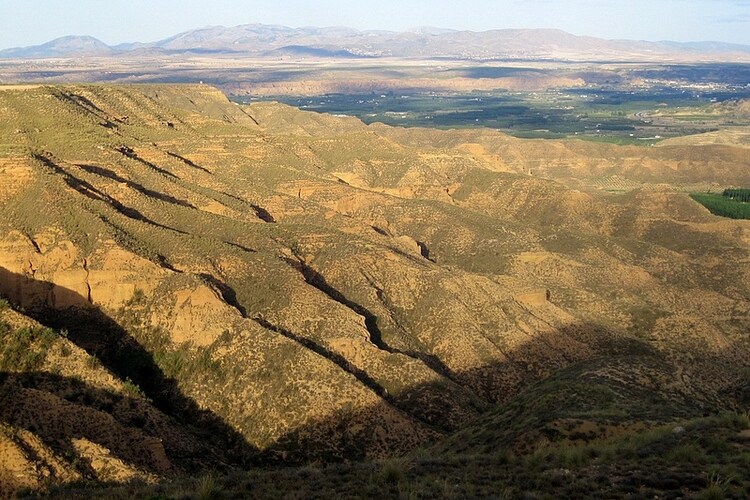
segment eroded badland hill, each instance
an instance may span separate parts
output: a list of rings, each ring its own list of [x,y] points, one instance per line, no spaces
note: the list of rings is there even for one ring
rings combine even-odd
[[[750,186],[750,157],[744,144],[681,141],[648,147],[516,139],[488,130],[444,131],[388,128],[267,103],[238,107],[210,86],[68,86],[0,89],[0,290],[8,299],[0,327],[0,495],[75,484],[177,481],[211,471],[250,470],[243,480],[257,497],[299,491],[344,494],[499,496],[532,492],[561,495],[690,494],[715,487],[736,496],[749,491],[747,412],[750,408],[750,222],[716,218],[686,194],[696,187]],[[272,469],[268,466],[335,463],[365,461],[348,469]],[[379,469],[375,461],[409,454],[411,462]]]

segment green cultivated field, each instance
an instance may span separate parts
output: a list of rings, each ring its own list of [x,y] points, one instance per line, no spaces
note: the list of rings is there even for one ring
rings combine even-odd
[[[750,189],[726,189],[721,195],[710,193],[697,193],[691,194],[691,197],[706,207],[712,214],[735,219],[750,219]]]
[[[487,127],[497,129],[519,138],[546,138],[555,139],[571,137],[603,142],[648,145],[666,138],[712,131],[725,124],[726,117],[705,112],[713,103],[744,97],[735,91],[700,93],[665,87],[634,90],[613,90],[584,88],[530,92],[500,91],[463,93],[409,92],[391,92],[380,94],[330,94],[312,97],[278,96],[267,98],[235,97],[236,102],[247,103],[263,100],[277,100],[309,111],[355,116],[367,123],[379,122],[394,126],[438,128],[442,129]],[[680,110],[680,117],[666,120],[654,119],[653,114],[660,114]]]

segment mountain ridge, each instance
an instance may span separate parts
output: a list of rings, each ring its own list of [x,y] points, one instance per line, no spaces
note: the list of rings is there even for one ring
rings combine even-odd
[[[750,55],[750,46],[709,41],[701,42],[650,41],[636,40],[612,40],[571,34],[555,28],[517,29],[498,29],[482,31],[454,30],[429,27],[420,27],[401,32],[374,30],[362,31],[345,27],[310,27],[292,28],[280,25],[247,24],[230,27],[208,26],[182,32],[154,42],[132,42],[110,46],[92,37],[84,36],[67,36],[39,45],[0,50],[0,58],[49,58],[79,55],[86,56],[93,55],[123,57],[136,51],[156,54],[198,51],[210,51],[215,53],[240,54],[262,57],[275,55],[276,51],[287,46],[298,46],[323,52],[313,54],[318,57],[337,57],[348,53],[373,57],[478,59],[482,60],[527,58],[542,59],[584,60],[604,57],[631,60],[657,60],[661,57],[706,57]]]

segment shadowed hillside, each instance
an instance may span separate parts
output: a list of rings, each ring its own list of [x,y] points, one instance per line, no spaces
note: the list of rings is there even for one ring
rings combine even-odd
[[[64,296],[73,303],[78,304],[62,309],[55,309],[44,303],[38,303],[24,308],[24,314],[46,327],[65,333],[64,339],[82,349],[90,356],[91,364],[102,366],[122,381],[126,381],[138,390],[147,401],[165,414],[174,418],[187,429],[201,436],[202,440],[211,443],[210,447],[200,450],[200,455],[190,459],[198,464],[185,463],[184,467],[203,468],[210,464],[216,467],[220,464],[249,462],[255,453],[240,436],[209,411],[202,409],[192,400],[182,394],[175,380],[167,377],[149,352],[121,326],[98,308],[87,303],[87,299],[64,287],[14,274],[0,267],[0,288],[4,296],[10,297],[11,304],[17,306],[16,299],[21,296],[45,297],[50,295]],[[51,383],[39,383],[44,386],[66,385],[66,381],[53,379]],[[100,394],[93,394],[93,400],[108,399]],[[9,385],[25,385],[15,383],[10,376]],[[15,290],[8,288],[8,284],[16,284]],[[77,391],[85,393],[87,388],[81,387]],[[33,373],[29,380],[36,380]]]
[[[369,474],[377,462],[427,449],[449,464],[451,452],[470,457],[508,453],[527,458],[546,446],[581,446],[604,440],[629,439],[657,426],[748,410],[745,387],[750,367],[750,222],[714,217],[685,192],[692,185],[750,186],[748,162],[741,146],[702,145],[646,147],[518,140],[490,131],[449,132],[367,126],[356,120],[306,113],[279,104],[235,105],[209,86],[76,86],[0,89],[0,290],[27,320],[67,333],[54,344],[69,346],[113,381],[104,387],[74,380],[87,370],[59,355],[42,366],[4,365],[3,387],[18,410],[3,415],[16,462],[33,471],[36,455],[25,452],[21,440],[57,457],[62,472],[50,475],[53,485],[104,477],[96,465],[78,467],[66,453],[94,460],[93,449],[140,473],[114,477],[116,483],[137,477],[149,481],[217,468],[363,461],[356,474]],[[163,444],[171,469],[161,469],[138,452],[167,427],[141,429],[117,411],[133,399],[183,437]],[[29,424],[32,391],[43,391],[49,414],[92,415],[92,427],[56,429]],[[31,345],[47,342],[9,328],[7,333]],[[108,421],[124,439],[101,435]],[[117,439],[143,441],[128,452]],[[42,475],[21,485],[41,488]],[[705,479],[695,483],[690,492],[709,486]],[[142,395],[116,399],[126,389]],[[69,407],[65,394],[81,394]],[[615,179],[622,191],[605,189]]]

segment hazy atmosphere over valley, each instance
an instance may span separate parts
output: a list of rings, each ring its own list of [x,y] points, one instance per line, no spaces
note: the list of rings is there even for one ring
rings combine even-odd
[[[4,0],[0,2],[0,498],[506,498],[644,498],[746,499],[750,494],[750,2],[742,0],[564,0],[319,2]]]

